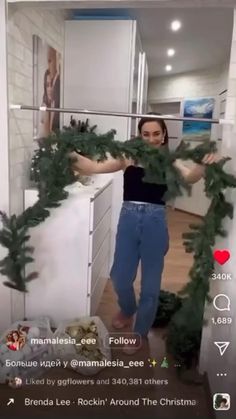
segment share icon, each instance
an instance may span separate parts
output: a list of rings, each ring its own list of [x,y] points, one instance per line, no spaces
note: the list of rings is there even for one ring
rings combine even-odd
[[[230,343],[231,342],[214,342],[214,343],[218,348],[221,356],[223,356],[228,347]]]

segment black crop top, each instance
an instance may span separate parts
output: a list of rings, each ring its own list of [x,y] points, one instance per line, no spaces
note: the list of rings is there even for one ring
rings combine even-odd
[[[144,168],[131,165],[127,167],[124,173],[124,177],[123,196],[124,201],[134,201],[151,203],[156,204],[165,205],[165,201],[162,199],[164,195],[167,190],[167,186],[162,184],[147,183],[142,180],[145,174]]]

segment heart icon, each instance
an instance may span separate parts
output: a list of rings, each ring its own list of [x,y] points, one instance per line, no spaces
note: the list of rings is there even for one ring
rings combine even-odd
[[[215,250],[213,255],[215,260],[220,264],[222,265],[226,263],[230,258],[230,252],[227,250]]]

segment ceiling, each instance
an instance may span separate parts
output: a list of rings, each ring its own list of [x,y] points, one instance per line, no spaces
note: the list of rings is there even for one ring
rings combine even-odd
[[[166,74],[165,67],[167,63],[172,65],[173,69],[171,73],[178,73],[213,67],[222,64],[228,60],[230,55],[233,23],[233,10],[229,9],[217,9],[213,8],[209,9],[138,9],[134,12],[137,20],[144,50],[147,54],[150,77]],[[182,21],[182,28],[177,32],[172,32],[169,28],[170,22],[175,19]],[[175,56],[171,58],[167,57],[166,52],[167,48],[174,48],[176,52]]]
[[[155,77],[170,74],[174,74],[215,67],[225,63],[229,58],[231,45],[233,22],[233,9],[229,8],[217,8],[213,7],[207,8],[165,8],[160,8],[99,9],[86,9],[74,10],[74,14],[89,16],[88,15],[129,17],[137,20],[138,28],[143,48],[147,55],[149,74],[150,77]],[[182,24],[182,28],[177,32],[172,32],[169,28],[170,22],[175,19],[181,20]],[[171,58],[167,57],[166,52],[167,48],[174,48],[176,52],[175,56]],[[165,64],[171,64],[173,69],[169,74],[165,71]]]
[[[44,8],[54,8],[64,10],[66,18],[76,15],[114,16],[127,17],[137,20],[142,46],[147,55],[149,73],[149,77],[155,77],[217,67],[229,60],[231,44],[233,23],[233,8],[236,4],[236,0],[118,0],[47,0],[40,0],[36,2],[32,0],[23,0],[24,5],[41,7],[43,2]],[[177,32],[170,31],[169,24],[174,19],[182,20],[182,28]],[[173,48],[177,51],[174,57],[168,58],[166,54],[167,48]],[[173,68],[169,74],[165,70],[165,64],[171,64]],[[7,0],[14,3],[23,2],[20,0]]]

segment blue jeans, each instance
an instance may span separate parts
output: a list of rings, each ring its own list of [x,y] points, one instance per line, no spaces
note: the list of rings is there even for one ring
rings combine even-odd
[[[118,296],[118,302],[122,313],[127,316],[131,316],[137,312],[134,330],[134,332],[146,337],[152,325],[157,311],[161,281],[161,277],[164,265],[164,257],[168,250],[169,246],[169,238],[166,220],[166,216],[165,207],[157,204],[139,204],[125,201],[122,207],[117,230],[116,241],[116,245],[113,265],[110,274],[114,288]],[[136,277],[138,265],[141,259],[141,290],[139,303],[137,307],[133,284]]]

